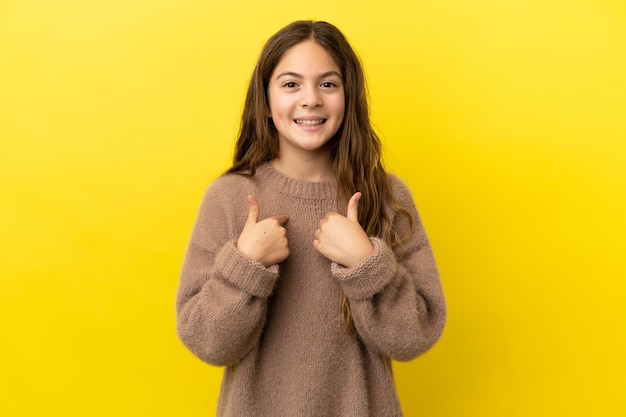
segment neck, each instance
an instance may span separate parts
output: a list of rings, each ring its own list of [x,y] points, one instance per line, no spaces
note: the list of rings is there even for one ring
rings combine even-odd
[[[298,180],[310,182],[323,182],[333,180],[334,176],[330,155],[326,154],[322,154],[313,156],[309,154],[307,156],[299,158],[295,157],[287,158],[280,155],[269,163],[275,170],[288,177]]]

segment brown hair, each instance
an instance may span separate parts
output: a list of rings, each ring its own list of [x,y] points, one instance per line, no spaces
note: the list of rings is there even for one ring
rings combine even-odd
[[[260,164],[274,159],[279,155],[278,133],[269,116],[268,89],[271,75],[286,51],[290,48],[306,40],[312,40],[324,48],[339,66],[343,78],[345,101],[345,113],[342,125],[330,142],[333,166],[337,185],[337,204],[344,208],[351,196],[358,190],[363,194],[359,202],[359,222],[368,236],[382,237],[392,248],[401,247],[405,236],[400,236],[386,211],[385,205],[395,214],[401,214],[408,220],[411,231],[413,220],[409,212],[397,202],[393,196],[388,178],[381,161],[381,143],[370,123],[364,73],[359,59],[342,33],[333,25],[320,21],[296,21],[283,28],[268,40],[263,49],[253,73],[248,90],[235,152],[233,166],[227,171],[252,176]],[[352,319],[347,298],[342,294],[342,320],[348,329],[352,329]]]

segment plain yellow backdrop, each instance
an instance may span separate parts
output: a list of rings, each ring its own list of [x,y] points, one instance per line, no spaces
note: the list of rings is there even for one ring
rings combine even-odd
[[[1,0],[0,15],[0,416],[208,416],[214,413],[222,370],[202,364],[183,348],[175,336],[174,300],[182,257],[204,188],[229,165],[246,86],[261,46],[271,34],[292,20],[308,18],[332,21],[344,31],[364,61],[369,83],[373,119],[386,147],[385,164],[409,183],[435,249],[449,305],[449,322],[442,340],[432,351],[413,362],[395,365],[399,393],[406,416],[626,416],[626,310],[626,4],[621,0],[477,0],[262,2],[239,0]]]

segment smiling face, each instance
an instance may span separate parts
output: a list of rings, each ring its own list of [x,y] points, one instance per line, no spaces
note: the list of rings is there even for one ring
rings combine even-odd
[[[278,132],[280,154],[281,158],[288,158],[295,154],[307,159],[314,154],[330,155],[327,144],[339,129],[343,121],[345,106],[344,91],[342,75],[337,64],[324,48],[310,39],[296,45],[287,50],[274,70],[268,88],[270,114]]]

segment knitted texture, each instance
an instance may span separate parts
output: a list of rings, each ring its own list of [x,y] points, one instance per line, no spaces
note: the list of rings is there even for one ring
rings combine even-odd
[[[413,232],[403,248],[401,262],[381,238],[371,237],[375,252],[350,270],[328,260],[313,248],[314,231],[328,212],[337,211],[335,182],[309,183],[288,178],[264,163],[251,178],[233,174],[222,176],[209,187],[204,197],[183,265],[177,301],[177,329],[180,339],[195,356],[210,364],[225,367],[217,413],[218,417],[251,416],[275,417],[372,416],[402,416],[392,376],[391,360],[411,360],[428,350],[441,337],[446,317],[445,302],[432,252],[409,191],[398,178],[390,176],[393,192],[398,201],[412,213],[415,222]],[[259,220],[281,214],[289,215],[286,227],[290,254],[283,263],[268,268],[243,256],[235,247],[248,215],[247,195],[255,195],[261,208]],[[354,320],[355,334],[349,335],[341,325],[341,292],[348,297]],[[408,223],[401,215],[394,219],[402,236],[407,231]]]

